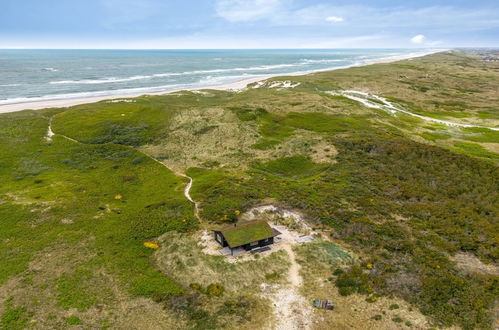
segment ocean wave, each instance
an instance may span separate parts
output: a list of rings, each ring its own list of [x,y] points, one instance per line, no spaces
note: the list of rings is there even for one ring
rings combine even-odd
[[[120,78],[114,77],[110,77],[99,79],[68,80],[54,81],[48,83],[54,85],[61,84],[104,84],[126,82],[130,81],[151,79],[164,77],[188,75],[210,74],[217,73],[239,72],[246,71],[250,72],[253,71],[259,71],[272,70],[281,68],[296,67],[304,65],[304,63],[296,63],[292,64],[286,64],[266,65],[250,67],[243,67],[220,69],[202,70],[198,70],[182,72],[161,73],[149,75],[142,75]]]
[[[151,87],[135,88],[123,89],[87,92],[83,92],[62,94],[53,94],[41,96],[33,97],[22,97],[0,100],[0,105],[3,105],[30,102],[47,101],[66,99],[72,99],[85,98],[106,96],[123,95],[131,94],[133,95],[143,93],[151,93],[167,91],[176,89],[180,87],[186,87],[183,85],[177,84],[168,85]]]
[[[42,71],[56,72],[60,71],[58,69],[50,67],[46,67],[48,68],[43,68]]]
[[[144,76],[140,75],[138,76],[134,76],[123,78],[110,77],[101,79],[96,79],[74,80],[52,81],[48,83],[50,84],[98,84],[111,83],[124,82],[138,80],[149,79],[154,76]]]
[[[198,70],[179,72],[168,72],[145,75],[137,75],[129,77],[113,77],[73,80],[53,81],[49,84],[107,84],[146,79],[152,79],[147,84],[161,86],[141,87],[135,88],[131,86],[121,85],[114,85],[116,89],[112,90],[112,85],[101,86],[98,91],[83,91],[66,94],[57,94],[55,85],[49,89],[55,93],[42,96],[25,97],[25,95],[9,95],[4,94],[8,99],[0,99],[0,104],[9,104],[75,98],[98,97],[120,95],[136,95],[160,92],[167,92],[172,90],[198,88],[202,88],[225,84],[243,80],[252,77],[262,77],[262,79],[282,74],[289,75],[296,75],[351,67],[387,61],[399,60],[428,54],[441,50],[416,50],[412,52],[406,52],[381,54],[375,58],[367,56],[361,59],[356,56],[343,59],[309,58],[304,54],[302,59],[296,58],[293,63],[273,64],[255,66],[211,69]],[[193,83],[182,83],[173,80],[167,81],[153,78],[159,77],[180,76],[183,75],[191,75]],[[0,87],[13,87],[21,84],[5,84]],[[330,63],[330,65],[310,65],[315,63]],[[84,90],[84,85],[77,89]],[[291,68],[287,70],[278,69]]]
[[[22,84],[17,84],[13,83],[15,84],[1,84],[0,87],[16,87],[21,85]]]
[[[248,79],[254,77],[261,77],[261,75],[256,75],[248,74],[244,74],[235,76],[206,76],[200,79],[198,83],[196,85],[200,87],[219,85],[225,83]]]
[[[174,84],[148,87],[128,88],[124,89],[108,90],[62,94],[53,94],[35,97],[23,97],[0,100],[0,105],[15,104],[20,103],[57,100],[66,99],[72,99],[96,97],[122,95],[136,95],[152,93],[158,93],[184,89],[203,88],[234,82],[254,77],[259,77],[262,75],[241,74],[243,75],[229,76],[210,76],[204,77],[195,83],[189,84]]]
[[[302,63],[311,64],[322,64],[340,62],[344,62],[348,60],[346,59],[301,59]]]

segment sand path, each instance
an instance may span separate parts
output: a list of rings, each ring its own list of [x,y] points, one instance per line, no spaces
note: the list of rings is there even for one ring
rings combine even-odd
[[[289,270],[288,278],[293,287],[300,287],[302,284],[302,280],[303,282],[301,275],[300,276],[299,271],[301,267],[296,261],[295,254],[290,244],[286,243],[283,246],[283,248],[287,253],[289,257],[291,264]]]
[[[287,278],[289,283],[280,288],[274,293],[270,297],[274,306],[274,315],[276,322],[274,329],[279,330],[301,330],[310,328],[311,311],[306,299],[300,294],[299,289],[301,287],[303,280],[300,274],[299,275],[300,266],[296,261],[294,252],[290,243],[283,243],[282,247],[288,254],[291,265],[290,265]]]
[[[273,251],[281,249],[286,251],[290,265],[285,276],[287,282],[283,284],[269,286],[272,289],[263,294],[270,300],[273,307],[274,321],[274,329],[279,330],[305,330],[310,328],[312,321],[312,310],[311,305],[304,296],[300,293],[300,289],[303,284],[303,279],[300,273],[301,266],[297,261],[293,246],[297,245],[301,234],[288,228],[287,226],[274,224],[273,226],[281,233],[276,240]],[[290,210],[282,210],[272,205],[264,205],[252,209],[246,212],[243,216],[246,220],[251,220],[257,218],[265,218],[265,214],[274,214],[288,218],[292,217],[303,226],[306,226],[301,215]],[[269,288],[268,284],[262,284],[262,288]]]
[[[383,97],[376,95],[354,90],[345,90],[343,91],[331,91],[325,93],[332,95],[338,95],[343,96],[360,103],[366,107],[378,109],[387,110],[391,113],[400,112],[421,119],[453,127],[472,128],[484,128],[496,131],[499,131],[499,128],[489,127],[477,125],[458,123],[434,118],[421,115],[408,111],[397,106]],[[379,102],[371,101],[375,100]]]
[[[201,220],[199,209],[199,203],[194,200],[193,199],[190,194],[190,191],[192,187],[193,183],[193,178],[182,173],[174,172],[176,175],[181,176],[188,179],[188,182],[184,190],[184,195],[188,201],[190,201],[194,206],[194,213],[195,217],[199,220]],[[164,163],[162,163],[150,156],[149,157],[157,161],[163,165],[164,166],[171,170],[171,169],[167,167]]]

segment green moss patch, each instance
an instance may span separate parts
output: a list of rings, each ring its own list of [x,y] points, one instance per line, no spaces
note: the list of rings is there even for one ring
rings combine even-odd
[[[465,153],[473,156],[487,159],[491,160],[495,160],[499,159],[499,154],[486,150],[486,149],[479,145],[474,143],[461,142],[457,142],[453,144],[456,148],[455,147],[454,151],[460,153]]]
[[[221,230],[230,247],[235,247],[268,238],[273,237],[274,233],[272,229],[266,221],[251,221],[253,222],[242,223],[227,227]]]
[[[286,157],[264,163],[258,163],[254,164],[255,168],[275,175],[293,179],[299,179],[308,177],[319,174],[327,168],[330,164],[318,164],[313,162],[309,157],[303,156],[293,156],[291,157]]]
[[[439,140],[443,140],[448,139],[452,137],[450,134],[445,133],[427,132],[423,132],[425,133],[421,133],[420,136],[427,140],[435,142],[435,141]]]

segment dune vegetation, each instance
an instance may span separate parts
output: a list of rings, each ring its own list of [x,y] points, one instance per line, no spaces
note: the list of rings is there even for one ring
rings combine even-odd
[[[302,294],[310,299],[324,291],[337,296],[344,304],[362,304],[372,327],[414,326],[417,316],[434,327],[494,328],[494,305],[498,298],[499,218],[499,132],[499,109],[499,64],[459,52],[446,52],[409,60],[292,77],[274,77],[270,81],[291,80],[293,88],[276,88],[254,85],[242,91],[179,92],[160,96],[142,96],[131,102],[101,102],[60,109],[32,110],[0,115],[0,324],[2,328],[58,328],[74,326],[89,328],[142,328],[150,326],[206,329],[263,327],[271,318],[269,302],[258,295],[258,283],[279,283],[288,264],[282,252],[232,265],[217,257],[204,255],[196,244],[200,230],[223,226],[238,219],[241,212],[268,201],[301,211],[314,227],[328,235],[330,240],[296,248],[305,281]],[[367,107],[348,98],[326,92],[339,90],[357,90],[379,95],[414,113],[478,127],[447,126],[403,114]],[[314,327],[348,324],[353,309],[339,308],[335,317],[318,315]],[[199,205],[201,221],[196,218],[193,204],[183,196],[187,180],[180,173],[194,178],[190,194]],[[458,259],[464,255],[481,267],[464,267]],[[55,136],[47,136],[49,124]],[[237,272],[245,273],[238,283]]]

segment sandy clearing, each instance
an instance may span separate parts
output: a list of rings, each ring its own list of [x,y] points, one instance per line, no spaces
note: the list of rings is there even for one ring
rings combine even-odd
[[[303,279],[300,273],[301,266],[296,260],[296,256],[293,250],[293,246],[298,244],[304,233],[309,234],[314,233],[306,223],[302,215],[295,211],[281,208],[274,205],[262,205],[251,209],[242,215],[241,219],[251,220],[257,218],[267,218],[272,226],[281,232],[272,248],[272,251],[283,249],[288,254],[290,265],[287,276],[288,283],[278,286],[269,286],[262,282],[263,295],[269,299],[274,307],[274,316],[275,320],[274,329],[279,330],[301,330],[310,328],[312,321],[312,309],[311,305],[300,293],[300,289],[303,283]],[[291,223],[291,227],[296,228],[296,230],[292,230],[286,225],[280,224],[279,219],[285,219],[284,221]]]
[[[255,84],[250,87],[250,88],[255,89],[260,88],[279,89],[277,90],[292,88],[298,87],[301,83],[297,82],[293,82],[288,80],[284,81],[269,81],[271,82],[263,81],[259,81]]]
[[[471,253],[460,252],[449,258],[456,263],[458,268],[468,273],[479,273],[483,274],[499,276],[499,264],[486,264],[484,263],[474,255]]]
[[[299,330],[310,329],[312,322],[312,310],[311,303],[299,292],[303,284],[303,279],[300,273],[301,265],[297,262],[293,246],[300,244],[306,244],[307,240],[302,240],[305,234],[314,233],[305,222],[302,215],[295,211],[281,208],[274,205],[261,205],[253,208],[241,215],[241,220],[267,219],[272,227],[278,230],[281,234],[276,239],[270,250],[260,253],[261,258],[280,250],[286,251],[290,264],[285,278],[287,282],[283,284],[273,284],[261,283],[262,296],[270,300],[273,310],[274,319],[271,328],[278,330]],[[203,249],[203,253],[221,256],[219,244],[215,242],[214,237],[205,229],[199,235],[199,244]],[[226,256],[226,262],[235,263],[251,260],[253,255],[246,253],[239,256]],[[287,223],[283,225],[279,220]]]

